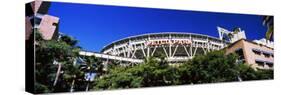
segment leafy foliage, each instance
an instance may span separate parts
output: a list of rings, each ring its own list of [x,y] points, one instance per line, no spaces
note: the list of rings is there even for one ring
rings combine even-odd
[[[176,66],[172,66],[163,58],[155,58],[151,57],[146,59],[144,63],[132,67],[128,67],[116,66],[114,68],[110,69],[108,73],[99,78],[97,78],[93,85],[94,85],[94,90],[105,89],[110,89],[133,88],[146,87],[159,86],[163,86],[185,84],[192,84],[209,83],[226,82],[239,81],[239,78],[242,78],[243,81],[250,80],[273,79],[273,70],[255,70],[249,66],[244,64],[237,64],[236,61],[238,57],[236,54],[225,55],[224,51],[216,51],[205,54],[207,55],[199,55],[190,60],[183,64],[179,64]]]
[[[75,47],[75,44],[77,41],[73,39],[65,41],[66,40],[43,40],[40,33],[41,32],[35,31],[36,43],[35,41],[36,46],[35,50],[36,54],[36,58],[35,73],[36,77],[35,90],[36,93],[51,92],[62,92],[69,91],[68,87],[69,88],[71,84],[71,80],[81,76],[81,72],[78,68],[73,65],[74,58],[78,56],[78,51],[79,53],[80,49]],[[54,61],[58,61],[62,66],[61,68],[62,70],[58,72],[58,64],[54,64],[53,65]],[[53,85],[54,80],[55,81],[56,77],[58,77],[58,85]],[[63,38],[70,38],[68,39],[72,38],[68,36],[63,36]],[[63,76],[57,76],[57,74],[61,75]]]
[[[107,71],[104,71],[104,66],[101,60],[93,56],[82,56],[78,54],[80,50],[76,40],[68,36],[63,36],[58,40],[51,40],[47,41],[42,39],[40,33],[35,32],[36,38],[36,58],[35,73],[36,77],[35,88],[36,93],[60,92],[75,91],[84,91],[89,88],[93,90],[110,89],[135,88],[146,87],[163,86],[187,84],[215,83],[220,82],[227,82],[238,81],[241,79],[244,81],[252,80],[273,79],[273,70],[252,69],[249,65],[236,63],[237,58],[238,58],[236,54],[231,54],[225,55],[224,51],[216,51],[210,52],[205,55],[198,55],[184,63],[180,64],[171,64],[166,61],[164,55],[159,54],[155,57],[149,57],[144,60],[144,63],[133,66],[122,66],[115,62],[111,62],[108,66]],[[93,82],[85,79],[85,74],[91,72],[97,75]],[[83,59],[83,63],[77,64],[73,63],[78,57]],[[54,64],[56,60],[59,63]]]
[[[274,32],[274,22],[273,24],[274,20],[273,22],[274,17],[272,16],[263,16],[263,23],[266,27],[267,25],[267,30],[265,34],[265,38],[268,40],[273,40],[274,36],[273,38]]]

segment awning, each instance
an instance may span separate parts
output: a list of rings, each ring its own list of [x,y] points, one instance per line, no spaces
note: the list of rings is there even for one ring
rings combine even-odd
[[[260,52],[265,53],[263,54],[274,55],[272,54],[274,53],[263,50],[255,48],[252,48],[253,51]]]
[[[273,55],[273,53],[265,51],[262,51],[264,54]]]

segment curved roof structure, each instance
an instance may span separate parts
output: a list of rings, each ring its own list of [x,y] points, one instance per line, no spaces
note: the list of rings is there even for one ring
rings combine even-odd
[[[141,38],[146,39],[151,36],[163,36],[167,35],[165,36],[172,35],[185,35],[190,36],[188,35],[195,36],[204,37],[215,40],[220,41],[221,41],[220,39],[215,37],[202,34],[193,33],[181,32],[160,32],[156,33],[151,33],[143,34],[139,35],[131,36],[118,40],[112,42],[105,46],[104,47],[101,51],[102,52],[103,52],[107,49],[113,47],[115,45],[122,44],[120,43],[130,42],[128,41],[136,39]]]

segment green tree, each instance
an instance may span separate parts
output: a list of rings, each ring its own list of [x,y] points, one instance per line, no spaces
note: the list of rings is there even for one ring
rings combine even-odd
[[[244,81],[250,80],[273,79],[273,70],[256,70],[245,64],[240,64],[236,63],[238,56],[235,54],[230,54],[226,55],[224,51],[220,50],[221,51],[216,51],[210,52],[205,55],[197,55],[192,59],[182,64],[178,64],[178,66],[172,66],[163,58],[156,58],[150,57],[145,59],[144,63],[135,66],[129,67],[118,66],[113,67],[105,74],[95,80],[94,87],[95,90],[103,89],[111,89],[132,88],[146,87],[161,86],[175,85],[184,84],[191,84],[210,83],[225,82],[240,81],[241,78]]]
[[[63,76],[63,80],[67,82],[67,84],[71,84],[70,87],[69,91],[72,92],[73,92],[75,87],[73,86],[75,86],[75,82],[79,80],[83,80],[84,76],[84,74],[80,69],[78,64],[64,64],[64,69],[63,67],[64,71]]]
[[[95,76],[98,77],[104,73],[104,67],[102,63],[99,59],[94,56],[83,56],[83,58],[85,62],[84,63],[86,64],[82,65],[81,64],[80,70],[84,72],[84,75],[88,73],[92,73],[97,75]],[[93,81],[88,80],[84,80],[87,82],[86,91],[88,91],[89,87],[89,85],[92,83],[89,83]]]
[[[171,85],[178,83],[178,81],[175,76],[177,74],[174,74],[175,70],[176,70],[175,67],[171,67],[167,62],[168,61],[162,60],[160,61],[156,58],[148,57],[143,64],[139,64],[135,66],[131,67],[127,67],[117,66],[111,69],[109,69],[109,73],[108,73],[104,75],[100,78],[96,79],[95,85],[94,89],[110,89],[129,88],[148,87],[156,86]]]
[[[273,19],[274,19],[273,16],[263,16],[263,25],[267,27],[267,30],[265,36],[267,40],[269,40],[273,39],[274,30],[274,26]]]
[[[111,89],[126,88],[130,88],[141,87],[141,83],[142,77],[132,75],[134,74],[138,74],[144,71],[140,68],[131,68],[119,66],[116,66],[109,69],[108,73],[104,75],[99,78],[96,78],[96,81],[94,83],[94,89]]]
[[[80,50],[80,49],[76,47],[76,45],[77,41],[73,39],[68,41],[62,40],[44,40],[38,31],[35,31],[35,35],[36,41],[35,40],[36,49],[35,47],[36,57],[36,63],[35,67],[36,77],[36,85],[39,87],[34,90],[38,93],[46,92],[55,92],[68,91],[68,89],[66,89],[68,86],[67,82],[64,80],[64,76],[60,76],[65,72],[69,72],[67,71],[70,70],[67,65],[73,64],[73,58],[77,57]],[[63,36],[63,38],[71,38],[68,36]],[[56,84],[59,82],[60,86]]]

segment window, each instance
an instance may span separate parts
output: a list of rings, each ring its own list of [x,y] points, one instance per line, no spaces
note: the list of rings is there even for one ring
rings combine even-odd
[[[40,24],[42,19],[40,18],[35,18],[35,20],[34,21],[36,25],[39,25]]]
[[[261,67],[264,67],[264,62],[258,61],[256,61],[256,64]]]
[[[273,68],[273,63],[265,63],[269,66],[267,67]]]
[[[257,49],[252,49],[253,52],[258,55],[261,55],[261,50]]]
[[[34,17],[30,19],[32,26],[36,26],[40,25],[42,19],[38,17]]]
[[[270,56],[270,54],[264,53],[263,53],[266,58],[269,58]]]
[[[239,48],[235,50],[235,52],[238,56],[238,61],[244,62],[245,60],[243,50],[242,48]]]
[[[58,26],[58,23],[54,23],[51,25],[55,26]]]
[[[273,53],[265,51],[263,51],[263,55],[268,58],[273,55]]]

